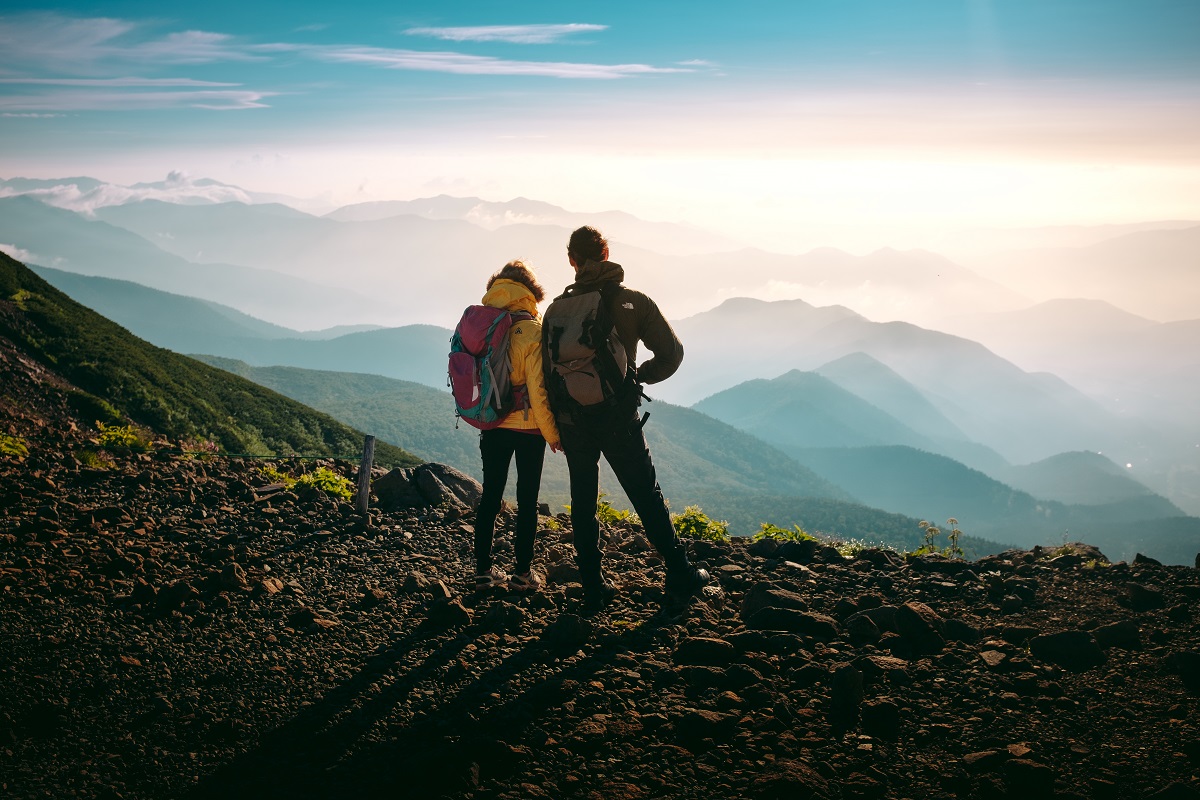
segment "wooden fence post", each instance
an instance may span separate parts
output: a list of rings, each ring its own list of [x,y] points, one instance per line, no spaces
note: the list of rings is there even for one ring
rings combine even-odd
[[[375,436],[366,434],[363,450],[363,454],[358,475],[356,504],[358,512],[365,515],[368,511],[370,496],[371,475],[375,443]]]

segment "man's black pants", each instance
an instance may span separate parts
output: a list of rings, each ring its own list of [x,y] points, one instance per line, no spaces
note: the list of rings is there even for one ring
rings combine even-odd
[[[600,455],[605,457],[641,520],[648,538],[663,557],[668,571],[681,570],[688,566],[687,555],[674,530],[636,410],[627,408],[587,418],[584,424],[560,424],[561,441],[570,471],[571,512],[577,561],[585,586],[601,582],[601,552],[599,546],[599,525],[596,516]]]
[[[530,570],[534,553],[534,543],[538,520],[538,500],[546,443],[540,433],[526,433],[504,428],[496,428],[481,432],[480,443],[484,477],[482,497],[477,510],[475,528],[475,548],[476,566],[479,574],[486,573],[492,566],[491,552],[493,541],[495,519],[500,509],[507,481],[510,464],[515,453],[517,472],[517,517],[515,551],[516,561],[514,573],[520,574]]]

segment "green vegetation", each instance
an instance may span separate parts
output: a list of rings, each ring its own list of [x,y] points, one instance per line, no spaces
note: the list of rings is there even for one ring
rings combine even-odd
[[[89,449],[85,449],[76,456],[82,466],[92,469],[108,469],[114,466],[115,462],[113,458],[110,454]]]
[[[12,298],[11,313],[0,315],[0,335],[11,340],[15,346],[82,390],[67,398],[73,408],[91,410],[82,419],[119,423],[130,420],[172,440],[198,437],[218,443],[224,452],[258,455],[291,454],[342,456],[361,452],[363,435],[345,424],[255,384],[196,361],[150,345],[109,320],[76,303],[7,255],[0,254],[0,297]],[[403,466],[421,463],[414,455],[384,442],[377,442],[375,453],[377,464]]]
[[[271,484],[281,484],[288,487],[292,486],[295,480],[290,474],[282,472],[272,465],[263,465],[258,468],[259,473],[265,477]]]
[[[20,437],[4,434],[0,434],[0,456],[20,458],[25,458],[28,454],[28,448],[26,442]]]
[[[153,440],[151,432],[132,425],[117,426],[113,425],[107,425],[98,421],[96,425],[99,432],[97,439],[99,447],[110,452],[121,453],[135,452],[140,453],[147,452],[150,448]]]
[[[764,539],[770,539],[782,542],[788,541],[793,542],[806,541],[804,540],[816,541],[817,537],[813,536],[794,524],[791,529],[786,529],[767,522],[761,524],[760,530],[751,537],[753,541],[760,541]]]
[[[306,473],[295,480],[295,486],[300,488],[311,487],[332,496],[349,501],[354,496],[355,487],[352,481],[326,467],[319,467],[313,471]]]
[[[270,483],[281,484],[288,488],[309,489],[319,491],[331,496],[340,498],[348,501],[352,499],[355,491],[355,485],[351,480],[327,467],[321,466],[295,477],[278,469],[272,465],[262,465],[258,470]]]
[[[724,521],[716,521],[707,516],[699,506],[692,505],[686,507],[684,511],[671,517],[677,532],[681,537],[699,539],[721,543],[729,542],[728,523]]]

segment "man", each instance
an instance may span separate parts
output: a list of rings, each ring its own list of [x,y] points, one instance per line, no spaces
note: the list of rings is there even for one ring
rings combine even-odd
[[[667,594],[679,597],[690,596],[710,580],[707,571],[693,567],[676,534],[658,482],[638,414],[642,384],[653,384],[672,376],[683,359],[683,346],[655,303],[648,296],[620,285],[625,275],[622,266],[609,261],[608,242],[595,228],[585,226],[571,233],[567,256],[576,273],[574,283],[566,289],[562,298],[601,293],[590,298],[611,317],[617,340],[617,378],[608,382],[606,402],[583,408],[567,398],[563,387],[556,393],[550,385],[566,386],[562,375],[572,370],[555,360],[565,331],[561,325],[555,330],[553,305],[547,312],[543,327],[545,364],[551,405],[559,426],[562,446],[570,471],[571,512],[577,561],[585,594],[584,610],[593,613],[607,605],[616,596],[616,588],[603,578],[597,516],[598,468],[600,455],[605,457],[633,505],[650,540],[665,561]],[[652,353],[652,357],[635,367],[639,341]],[[589,375],[594,378],[605,370],[597,365]]]

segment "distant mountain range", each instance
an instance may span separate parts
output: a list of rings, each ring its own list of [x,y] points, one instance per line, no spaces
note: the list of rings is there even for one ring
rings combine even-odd
[[[924,474],[945,474],[950,485],[970,488],[951,515],[977,509],[995,524],[1042,530],[1022,516],[1039,508],[1073,521],[1100,519],[1095,509],[1107,508],[1112,537],[1128,524],[1158,543],[1153,522],[1184,510],[1200,514],[1200,421],[1200,319],[1158,323],[1148,307],[1159,296],[1193,310],[1198,226],[1179,223],[1021,233],[1013,242],[1056,245],[1023,251],[1018,259],[972,260],[982,274],[933,252],[883,250],[862,257],[824,248],[797,256],[764,253],[682,225],[646,222],[621,213],[579,214],[522,197],[504,203],[449,197],[347,206],[319,217],[218,182],[172,176],[162,182],[120,188],[82,177],[68,181],[0,180],[0,249],[40,264],[40,276],[152,342],[182,351],[240,360],[238,371],[281,365],[343,373],[344,399],[334,392],[320,401],[346,420],[364,406],[405,419],[386,399],[400,393],[411,404],[440,402],[449,327],[465,304],[478,301],[488,274],[515,255],[530,259],[552,295],[573,277],[562,253],[570,228],[589,221],[611,235],[614,259],[627,266],[628,282],[670,307],[698,311],[674,322],[688,353],[679,374],[648,391],[657,398],[651,428],[670,429],[662,440],[664,481],[699,485],[741,521],[755,516],[748,496],[789,514],[851,497],[910,514],[940,514],[916,508],[925,488],[904,484]],[[788,452],[783,465],[761,455],[742,465],[731,451],[707,451],[688,431],[722,440],[736,435],[750,453],[763,440]],[[798,489],[804,481],[780,484],[755,471],[760,461],[784,472],[807,463],[841,490]],[[361,386],[365,373],[419,383],[436,393],[419,402],[425,387]],[[1035,283],[1063,287],[1062,298],[1031,307]],[[460,432],[443,445],[466,465],[476,458]],[[909,474],[889,485],[882,475],[898,469]],[[988,505],[997,497],[1008,497],[1009,512]],[[1128,274],[1150,276],[1131,290]],[[1176,539],[1190,542],[1183,522]]]

